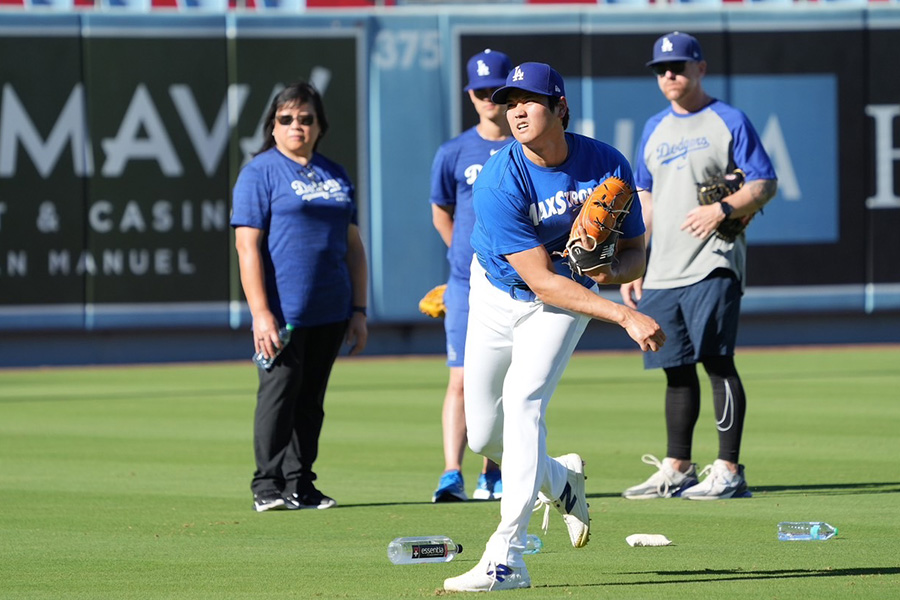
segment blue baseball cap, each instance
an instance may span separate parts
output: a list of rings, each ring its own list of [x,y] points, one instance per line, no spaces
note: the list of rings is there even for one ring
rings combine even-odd
[[[654,42],[653,53],[653,59],[645,64],[648,67],[658,63],[688,61],[700,61],[704,60],[700,45],[696,38],[688,34],[676,31],[662,36]]]
[[[512,68],[512,64],[510,58],[502,52],[485,49],[484,51],[471,57],[467,63],[468,83],[465,87],[464,91],[489,88],[496,88],[505,84],[507,75]]]
[[[515,89],[519,89],[552,97],[565,97],[565,89],[563,80],[559,73],[547,64],[532,62],[526,62],[517,66],[508,74],[504,86],[495,91],[492,96],[492,101],[496,104],[504,104],[510,92]]]

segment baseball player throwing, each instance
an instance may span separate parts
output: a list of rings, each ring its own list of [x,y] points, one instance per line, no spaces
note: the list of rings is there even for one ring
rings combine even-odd
[[[531,582],[523,557],[527,529],[536,498],[554,504],[566,522],[573,546],[582,547],[588,542],[590,527],[582,458],[575,453],[553,458],[547,455],[545,413],[552,394],[590,317],[619,324],[644,351],[657,351],[666,337],[655,321],[637,311],[598,296],[596,283],[624,283],[642,275],[645,266],[644,229],[639,202],[634,202],[622,226],[614,262],[575,276],[562,255],[580,206],[606,177],[613,175],[635,187],[629,164],[618,151],[599,141],[565,132],[570,117],[562,76],[546,63],[524,63],[513,69],[491,99],[503,105],[515,140],[488,160],[475,183],[474,202],[476,221],[471,241],[476,254],[471,267],[470,311],[466,344],[465,409],[470,449],[502,463],[504,487],[500,522],[476,567],[443,583],[446,591],[489,591],[530,587]]]

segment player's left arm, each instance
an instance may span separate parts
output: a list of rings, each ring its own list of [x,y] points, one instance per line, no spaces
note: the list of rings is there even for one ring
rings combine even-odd
[[[366,255],[359,228],[356,224],[350,224],[348,228],[348,237],[347,262],[351,281],[352,293],[352,303],[354,307],[367,307],[367,284],[368,276]],[[351,346],[350,354],[354,355],[362,352],[366,345],[368,335],[366,314],[358,311],[352,311],[345,339],[347,344]]]

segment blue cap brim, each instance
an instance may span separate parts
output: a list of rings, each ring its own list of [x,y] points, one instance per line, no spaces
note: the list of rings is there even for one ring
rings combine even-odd
[[[506,81],[505,77],[501,78],[485,78],[476,82],[469,82],[463,89],[466,91],[479,89],[498,88],[505,85]]]
[[[662,63],[679,62],[688,62],[696,60],[690,57],[676,56],[672,56],[653,60],[647,62],[645,66],[650,67],[656,64]]]

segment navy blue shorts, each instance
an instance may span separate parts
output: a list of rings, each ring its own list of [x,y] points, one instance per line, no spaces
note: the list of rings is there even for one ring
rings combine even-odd
[[[448,367],[462,367],[464,363],[465,346],[469,306],[468,302],[469,292],[469,279],[450,276],[444,296],[446,311],[444,322],[446,336],[447,362]]]
[[[664,346],[657,352],[644,352],[645,369],[675,367],[697,363],[707,356],[733,356],[736,341],[742,292],[740,283],[734,273],[726,269],[717,269],[705,279],[693,285],[672,289],[644,289],[637,309],[654,318],[663,329],[667,337]]]

